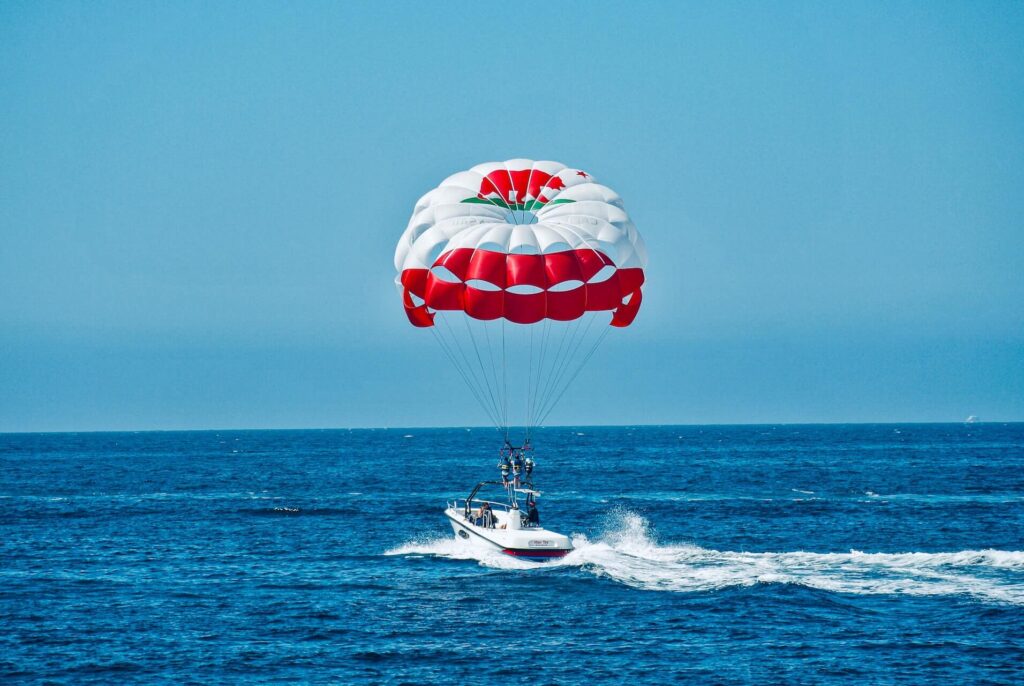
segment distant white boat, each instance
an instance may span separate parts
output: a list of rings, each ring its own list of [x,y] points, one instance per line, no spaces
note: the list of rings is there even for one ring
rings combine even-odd
[[[967,424],[971,424],[976,423],[980,420],[979,419],[976,415],[971,415],[966,418],[965,423]]]

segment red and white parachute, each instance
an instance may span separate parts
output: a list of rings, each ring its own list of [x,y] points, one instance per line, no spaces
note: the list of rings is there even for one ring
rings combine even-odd
[[[482,164],[449,177],[419,200],[395,251],[396,280],[409,321],[417,327],[431,327],[447,355],[496,425],[507,432],[513,396],[525,394],[523,423],[527,430],[541,423],[611,326],[624,327],[632,323],[640,308],[647,256],[643,241],[624,209],[621,198],[611,189],[596,182],[589,173],[554,162],[520,159]],[[607,319],[593,343],[587,338],[596,315]]]

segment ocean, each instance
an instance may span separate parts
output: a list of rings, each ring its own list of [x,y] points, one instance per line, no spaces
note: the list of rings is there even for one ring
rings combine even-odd
[[[6,683],[276,683],[411,684],[750,683],[817,684],[1023,683],[1024,668],[1024,424],[567,427],[541,429],[534,439],[543,525],[572,536],[576,550],[561,562],[538,564],[475,552],[457,541],[442,514],[445,500],[465,496],[477,481],[495,478],[500,434],[482,428],[42,434],[0,434],[0,680]]]

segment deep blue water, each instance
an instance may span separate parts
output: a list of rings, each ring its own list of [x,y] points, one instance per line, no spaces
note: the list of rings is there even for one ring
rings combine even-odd
[[[463,497],[475,481],[494,477],[498,436],[482,429],[0,435],[0,679],[7,682],[102,683],[219,683],[262,682],[566,684],[593,682],[670,683],[1022,683],[1024,677],[1024,424],[606,428],[546,429],[536,440],[542,518],[549,528],[573,534],[578,549],[563,562],[547,566],[493,557],[477,558],[457,544],[441,513],[445,498]]]

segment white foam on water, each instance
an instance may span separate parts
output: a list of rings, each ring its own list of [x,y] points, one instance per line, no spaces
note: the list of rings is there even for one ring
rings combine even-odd
[[[711,591],[736,586],[750,586],[760,583],[789,583],[834,592],[860,594],[969,595],[983,600],[1024,605],[1024,551],[972,550],[947,553],[868,553],[852,551],[846,553],[772,552],[760,553],[721,551],[686,545],[659,545],[651,534],[649,524],[642,516],[626,511],[612,513],[607,531],[594,542],[579,534],[573,538],[575,549],[559,564],[576,565],[593,573],[640,589],[685,592]]]
[[[458,560],[473,560],[486,567],[501,569],[527,569],[536,568],[535,564],[506,555],[496,549],[490,550],[475,546],[469,542],[452,536],[429,536],[411,541],[386,551],[384,554],[390,556],[430,556]]]
[[[497,551],[484,551],[452,536],[413,541],[388,551],[387,555],[423,555],[476,561],[482,566],[504,569],[527,569],[571,567],[642,590],[677,592],[704,592],[762,584],[793,584],[837,593],[927,596],[949,595],[969,596],[988,602],[1024,605],[1024,551],[980,550],[945,552],[866,553],[854,550],[845,553],[720,551],[691,545],[659,544],[642,515],[620,509],[609,514],[604,532],[592,541],[580,533],[573,536],[574,551],[558,562],[534,563],[512,558]]]

